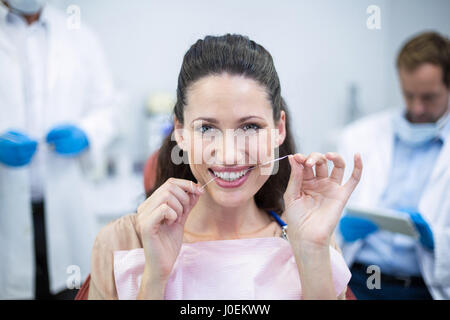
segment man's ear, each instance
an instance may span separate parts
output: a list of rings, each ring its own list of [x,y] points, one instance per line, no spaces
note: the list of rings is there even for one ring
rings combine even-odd
[[[182,150],[188,152],[186,140],[184,136],[184,128],[182,124],[180,123],[176,117],[175,115],[174,118],[174,134],[177,144]]]
[[[286,115],[284,111],[282,110],[280,114],[280,119],[277,124],[276,127],[278,129],[278,133],[275,141],[276,147],[278,147],[283,144],[284,141],[286,137]]]

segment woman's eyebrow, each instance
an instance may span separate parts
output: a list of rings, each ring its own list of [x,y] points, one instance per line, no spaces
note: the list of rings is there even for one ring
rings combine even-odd
[[[202,120],[207,121],[211,123],[217,124],[219,122],[217,119],[208,117],[201,117],[194,119],[191,123],[191,124],[195,121]],[[243,117],[238,120],[238,123],[241,123],[246,121],[252,118],[257,118],[263,120],[265,119],[263,118],[258,116],[254,116],[253,115],[249,116]]]

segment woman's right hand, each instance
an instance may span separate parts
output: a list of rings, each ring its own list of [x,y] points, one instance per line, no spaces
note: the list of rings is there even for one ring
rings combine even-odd
[[[185,179],[170,178],[162,185],[148,198],[140,205],[137,211],[137,218],[138,226],[141,236],[146,260],[143,278],[156,283],[164,284],[168,279],[172,270],[173,266],[181,248],[184,232],[184,225],[187,219],[189,213],[198,201],[200,195],[204,193],[197,184]]]

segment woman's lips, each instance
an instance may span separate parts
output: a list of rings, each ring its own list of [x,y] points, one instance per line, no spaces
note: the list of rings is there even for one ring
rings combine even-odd
[[[208,169],[210,169],[216,172],[238,172],[251,168],[255,167],[253,166],[237,166],[229,167],[217,166],[213,166]]]
[[[208,169],[208,173],[209,172],[211,176],[216,178],[214,182],[221,187],[226,188],[236,188],[244,184],[245,182],[248,178],[253,168],[253,166],[242,166],[240,167],[232,167],[228,168],[224,167],[212,167]],[[232,181],[225,180],[215,175],[212,170],[216,171],[217,172],[242,172],[240,171],[246,170],[245,174],[242,176]]]

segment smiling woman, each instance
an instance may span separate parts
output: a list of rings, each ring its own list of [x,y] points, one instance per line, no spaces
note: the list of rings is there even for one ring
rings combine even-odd
[[[170,176],[205,183],[211,179],[208,171],[201,167],[208,161],[218,165],[229,165],[228,171],[241,160],[243,165],[256,163],[265,159],[255,159],[259,149],[261,155],[267,154],[266,149],[281,156],[295,153],[296,149],[290,128],[290,117],[285,103],[281,95],[281,85],[271,55],[263,47],[244,37],[236,35],[228,35],[221,37],[206,36],[204,40],[198,40],[185,55],[178,80],[177,99],[174,111],[176,139],[177,129],[197,125],[191,135],[187,133],[186,141],[177,142],[173,135],[168,136],[163,143],[159,153],[157,178],[153,190],[158,189]],[[247,184],[252,186],[254,194],[245,196],[249,199],[253,196],[257,207],[264,210],[272,210],[280,214],[284,211],[283,193],[287,186],[290,169],[288,162],[281,162],[277,174],[258,180],[257,186],[251,181]],[[240,143],[231,144],[235,139],[217,139],[224,136],[227,129],[236,130],[243,132],[265,129],[279,129],[283,139],[274,149],[265,144],[266,150],[262,150],[262,132],[258,143],[250,143],[256,139],[249,138],[249,149],[236,150]],[[182,165],[167,165],[173,163],[171,157],[178,148],[185,148],[180,151],[185,159]],[[196,163],[195,159],[202,159],[201,164],[192,168],[189,163]],[[244,152],[255,157],[245,161]],[[212,144],[222,144],[223,148],[210,148]],[[232,148],[227,154],[222,153],[227,146]],[[200,140],[201,148],[194,149]],[[216,200],[222,196],[216,192]],[[193,174],[197,169],[200,175]],[[193,151],[201,152],[200,156]],[[247,129],[250,125],[255,129]]]
[[[341,186],[345,165],[341,157],[335,153],[303,155],[295,153],[295,146],[290,129],[288,110],[281,96],[280,82],[270,54],[261,46],[240,34],[199,39],[185,54],[178,81],[177,100],[174,110],[174,128],[159,150],[156,181],[145,202],[141,204],[136,213],[116,220],[101,230],[93,248],[90,298],[155,299],[327,299],[344,298],[350,273],[333,239],[333,233],[346,202],[360,179],[362,167],[360,156],[355,156],[354,173],[348,182]],[[328,175],[327,160],[334,163],[333,171]],[[178,161],[181,152],[182,161]]]

